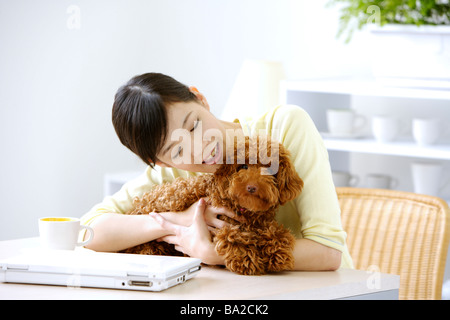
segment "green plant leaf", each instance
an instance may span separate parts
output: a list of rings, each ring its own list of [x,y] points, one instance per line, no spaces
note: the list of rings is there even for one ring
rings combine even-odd
[[[450,4],[448,0],[375,0],[371,1],[367,0],[331,0],[325,5],[328,7],[339,5],[340,10],[339,29],[338,27],[337,37],[346,36],[345,42],[350,41],[354,32],[362,28],[369,23],[376,23],[382,26],[388,23],[399,24],[432,25],[450,25]],[[379,7],[379,11],[374,13],[375,7]]]

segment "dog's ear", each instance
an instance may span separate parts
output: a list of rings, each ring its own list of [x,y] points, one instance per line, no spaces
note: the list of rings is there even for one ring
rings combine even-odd
[[[289,153],[280,143],[279,150],[279,166],[278,171],[276,175],[280,193],[280,204],[282,205],[288,201],[295,199],[301,192],[303,187],[303,180],[299,176],[294,167],[290,159]]]

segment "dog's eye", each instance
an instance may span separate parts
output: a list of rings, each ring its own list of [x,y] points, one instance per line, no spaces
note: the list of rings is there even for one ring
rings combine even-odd
[[[239,166],[237,170],[238,171],[239,171],[243,169],[248,169],[248,165],[246,164],[242,164],[244,165]]]

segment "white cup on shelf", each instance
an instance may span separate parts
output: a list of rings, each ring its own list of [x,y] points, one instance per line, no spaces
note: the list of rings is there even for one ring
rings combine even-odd
[[[365,117],[361,115],[357,114],[351,109],[327,109],[327,121],[329,133],[333,135],[351,135],[357,133],[364,127],[367,121]]]
[[[443,124],[441,120],[437,118],[414,118],[412,121],[412,130],[414,139],[419,146],[425,146],[434,144],[440,137],[443,134],[444,128]]]
[[[383,189],[393,189],[398,186],[398,180],[388,175],[378,174],[368,174],[366,177],[366,187],[368,188]]]
[[[383,116],[375,116],[372,120],[372,131],[375,138],[377,142],[383,143],[390,142],[396,139],[400,132],[400,123],[398,119],[393,117]]]
[[[352,175],[351,173],[343,171],[332,171],[332,176],[335,187],[355,187],[359,182],[359,177],[356,175]]]
[[[425,194],[434,196],[438,196],[439,192],[446,186],[448,182],[443,179],[443,165],[438,163],[422,162],[415,162],[411,165],[413,181],[414,188],[414,192],[421,194]]]

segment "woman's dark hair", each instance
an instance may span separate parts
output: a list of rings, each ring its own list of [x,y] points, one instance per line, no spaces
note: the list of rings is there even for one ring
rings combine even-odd
[[[112,110],[112,121],[116,132],[122,144],[124,145],[141,158],[144,162],[152,167],[157,160],[157,154],[164,143],[167,135],[167,115],[166,108],[169,104],[177,102],[187,102],[197,100],[196,96],[190,91],[188,87],[169,76],[159,73],[147,73],[133,77],[123,86],[119,88],[116,94]]]

